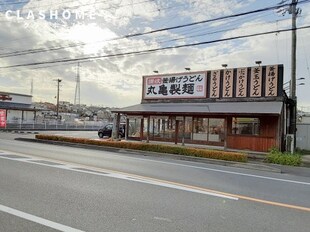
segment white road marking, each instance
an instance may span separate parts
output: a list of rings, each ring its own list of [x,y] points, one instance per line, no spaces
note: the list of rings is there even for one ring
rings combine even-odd
[[[189,165],[185,165],[181,164],[158,161],[153,161],[151,162],[156,162],[165,163],[178,166],[182,166],[187,167],[199,169],[206,170],[223,173],[237,175],[251,177],[263,179],[278,181],[291,183],[298,184],[306,185],[310,185],[310,183],[308,182],[297,181],[285,179],[270,177],[262,176],[258,175],[250,174],[235,172],[231,171],[221,170],[210,168],[201,167]]]
[[[306,182],[290,180],[286,179],[277,178],[264,176],[251,174],[242,173],[231,171],[222,170],[211,168],[202,167],[191,165],[175,163],[164,161],[153,160],[140,158],[132,157],[129,158],[132,159],[146,161],[157,163],[172,165],[177,166],[192,168],[203,170],[207,170],[210,171],[223,173],[237,175],[251,177],[263,179],[278,181],[291,183],[298,184],[306,185],[310,185],[310,182]],[[117,156],[122,157],[122,156],[113,154],[113,156]]]
[[[80,230],[67,226],[51,221],[46,219],[29,214],[12,208],[2,205],[0,205],[0,211],[28,220],[54,229],[65,232],[82,232],[84,231]]]
[[[172,220],[168,218],[158,217],[154,217],[155,220],[163,221],[168,222],[172,222]]]
[[[112,170],[104,171],[110,173],[101,173],[97,171],[95,172],[89,168],[89,171],[85,170],[77,169],[82,167],[80,166],[76,165],[61,165],[61,162],[59,163],[60,165],[50,165],[45,163],[41,163],[33,162],[31,161],[39,161],[36,159],[20,159],[5,157],[0,155],[0,158],[10,160],[44,166],[61,169],[66,170],[94,175],[102,176],[120,179],[142,183],[154,185],[164,187],[180,190],[190,192],[202,194],[212,196],[233,200],[237,200],[239,198],[223,194],[213,192],[201,189],[196,189],[193,187],[176,183],[168,182],[157,179],[153,179],[145,177],[126,174],[114,172],[113,174]]]
[[[148,159],[132,157],[125,156],[128,158],[136,160],[147,161],[157,163],[172,165],[176,166],[192,168],[197,169],[210,171],[228,174],[243,176],[249,177],[262,179],[276,181],[284,182],[289,183],[306,185],[310,185],[310,182],[297,181],[293,180],[284,179],[271,177],[258,175],[242,173],[238,172],[222,170],[212,168],[202,167],[191,165],[175,163],[165,161],[161,161]],[[123,156],[115,154],[112,155],[115,157],[123,157]],[[9,151],[8,150],[9,153],[14,154],[18,154],[20,153],[16,153]],[[44,157],[42,157],[42,159],[47,159]]]

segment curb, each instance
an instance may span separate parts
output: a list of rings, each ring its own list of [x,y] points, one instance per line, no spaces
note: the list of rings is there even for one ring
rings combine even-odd
[[[198,157],[194,157],[179,155],[163,153],[151,152],[143,151],[128,149],[111,147],[105,146],[101,146],[85,144],[81,144],[66,142],[59,141],[43,140],[27,138],[16,138],[15,140],[19,141],[39,143],[56,145],[72,147],[105,151],[124,153],[128,154],[129,153],[137,155],[149,156],[174,159],[178,160],[182,160],[196,162],[200,162],[210,164],[220,165],[224,166],[240,168],[255,170],[271,172],[278,173],[282,173],[282,169],[262,164],[252,163],[245,163],[229,161],[213,159]]]

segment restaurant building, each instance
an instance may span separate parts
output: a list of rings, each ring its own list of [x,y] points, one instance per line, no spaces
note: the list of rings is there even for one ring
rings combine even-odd
[[[32,96],[30,95],[20,94],[16,93],[4,92],[0,91],[0,128],[6,128],[7,123],[18,123],[22,121],[34,121],[35,119],[37,110],[33,108],[32,103]]]
[[[260,66],[182,73],[143,76],[142,100],[140,104],[114,110],[117,114],[116,131],[121,117],[126,116],[127,126],[126,139],[163,141],[178,144],[197,144],[221,146],[225,149],[235,149],[265,152],[274,147],[282,150],[287,124],[286,96],[283,90],[283,65]]]

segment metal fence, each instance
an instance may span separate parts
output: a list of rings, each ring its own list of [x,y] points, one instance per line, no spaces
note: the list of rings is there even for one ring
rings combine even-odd
[[[300,149],[309,150],[310,150],[310,124],[297,124],[296,144],[296,147]]]
[[[21,121],[17,122],[8,122],[5,129],[10,130],[97,130],[107,124],[106,122],[99,121],[95,121],[73,122],[64,122],[58,121],[54,120],[56,121],[34,122],[36,121],[30,122]]]

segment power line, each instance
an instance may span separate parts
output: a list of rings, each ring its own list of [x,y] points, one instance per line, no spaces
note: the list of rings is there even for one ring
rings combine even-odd
[[[59,50],[69,48],[81,46],[84,46],[90,44],[109,41],[125,39],[152,34],[169,30],[173,30],[192,26],[211,22],[243,16],[251,14],[258,13],[270,10],[278,9],[280,7],[288,6],[291,4],[284,4],[282,5],[278,5],[270,7],[267,7],[256,10],[225,16],[220,17],[201,21],[197,22],[180,25],[171,27],[167,27],[150,31],[148,32],[131,34],[112,39],[108,40],[98,41],[90,43],[79,43],[71,45],[65,46],[46,48],[31,49],[0,54],[1,59],[2,58],[16,56],[32,54]],[[299,2],[299,4],[309,2],[310,0],[304,0]]]
[[[156,42],[159,44],[163,44],[171,42],[173,42],[181,40],[185,40],[191,38],[195,38],[208,35],[221,33],[230,31],[235,29],[239,29],[236,27],[232,28],[217,30],[209,31],[198,34],[196,34],[185,37],[180,36],[172,39],[166,40],[162,40]],[[273,23],[273,21],[271,21],[267,22],[254,24],[247,26],[241,28],[243,29],[247,29],[245,28],[253,27],[261,25],[269,25]],[[122,47],[118,49],[125,49],[127,50],[136,48],[136,46],[129,47],[125,46]],[[277,20],[279,21],[283,21],[288,19],[281,19],[283,20]],[[205,31],[204,29],[203,31]],[[277,29],[278,31],[278,28]]]
[[[28,1],[23,1],[19,2],[14,2],[0,3],[0,6],[5,6],[16,5],[26,3],[26,4],[30,2]]]
[[[210,41],[206,41],[197,43],[181,45],[165,47],[164,48],[160,48],[144,50],[132,52],[122,53],[111,54],[107,55],[93,56],[83,57],[71,59],[66,59],[50,61],[41,62],[37,62],[22,64],[13,65],[0,67],[2,69],[21,67],[35,66],[39,65],[48,64],[62,63],[71,62],[75,62],[89,60],[93,60],[107,58],[117,57],[130,56],[142,54],[146,54],[154,52],[162,51],[166,50],[190,47],[203,45],[217,43],[226,41],[233,40],[248,38],[258,36],[271,34],[290,31],[293,29],[282,29],[280,30],[276,30],[265,32],[239,36],[220,39]],[[310,25],[306,26],[302,27],[296,28],[296,30],[306,29],[310,28]]]
[[[186,27],[196,25],[212,22],[220,20],[229,19],[235,17],[243,16],[255,13],[257,13],[265,11],[277,9],[280,7],[290,6],[292,4],[284,4],[282,5],[278,5],[270,7],[263,8],[256,10],[245,12],[240,13],[216,18],[205,20],[197,22],[190,23],[176,26],[163,28],[142,33],[136,33],[131,35],[127,35],[126,38],[134,37],[138,36],[151,34],[168,30],[172,30]],[[310,1],[310,0],[302,0],[304,1],[300,1],[299,4],[305,3]]]
[[[63,4],[70,3],[75,4],[76,0],[70,0],[66,1],[62,1],[61,3],[56,3],[43,5],[39,5],[38,7],[31,6],[27,7],[23,7],[23,10],[34,10],[38,8],[39,7],[51,7],[58,6]],[[87,3],[83,4],[77,3],[77,5],[69,6],[65,8],[67,9],[75,9],[80,8],[86,6],[92,6],[100,4],[104,4],[110,2],[107,0],[103,1],[97,1],[93,3]],[[100,10],[103,10],[117,9],[128,6],[136,5],[148,2],[150,2],[150,0],[145,0],[141,2],[132,3],[121,5],[120,5],[117,7],[111,6],[113,7],[104,8]],[[0,12],[4,12],[5,11],[0,11]],[[17,2],[16,4],[18,4]]]

